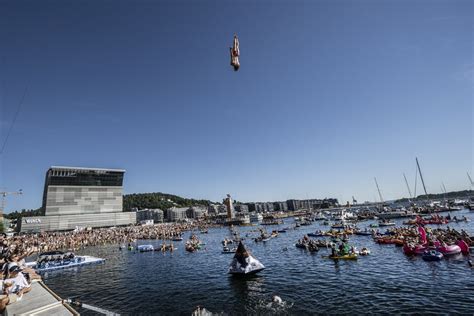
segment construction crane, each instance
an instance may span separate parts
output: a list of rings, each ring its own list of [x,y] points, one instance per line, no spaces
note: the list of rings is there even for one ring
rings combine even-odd
[[[0,218],[3,218],[3,213],[5,209],[6,201],[7,194],[8,195],[22,195],[23,193],[21,188],[20,190],[13,192],[0,192],[1,199],[0,212]]]

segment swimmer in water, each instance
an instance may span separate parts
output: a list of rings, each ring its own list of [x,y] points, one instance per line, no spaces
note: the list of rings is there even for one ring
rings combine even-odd
[[[283,300],[281,299],[282,298],[276,295],[274,295],[272,299],[273,303],[275,303],[281,305],[283,304]]]

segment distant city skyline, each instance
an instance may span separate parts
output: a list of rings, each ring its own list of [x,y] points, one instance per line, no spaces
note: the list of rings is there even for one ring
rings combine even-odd
[[[67,2],[59,1],[1,1],[0,6],[0,146],[4,143],[14,120],[0,163],[0,191],[24,190],[24,195],[7,197],[6,212],[41,207],[46,170],[53,165],[125,169],[124,193],[163,192],[191,198],[221,201],[229,192],[237,201],[248,202],[317,198],[337,198],[341,204],[356,198],[359,202],[379,200],[374,180],[376,176],[385,201],[409,196],[403,173],[413,191],[417,156],[420,162],[428,193],[440,193],[443,183],[448,191],[466,190],[470,187],[466,172],[474,175],[474,114],[473,107],[474,67],[472,39],[474,5],[472,1],[311,1],[263,3],[212,1],[151,2],[118,0],[113,2],[95,1]],[[235,73],[230,64],[229,50],[235,32],[240,38],[240,70]],[[417,196],[423,192],[418,178]],[[16,118],[26,88],[27,92]]]

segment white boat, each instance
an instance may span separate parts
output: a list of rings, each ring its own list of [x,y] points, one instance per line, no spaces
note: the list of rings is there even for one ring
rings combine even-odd
[[[245,225],[249,225],[251,222],[250,217],[247,215],[243,215],[245,216],[241,216],[241,224]]]
[[[262,222],[263,220],[263,216],[261,214],[257,213],[254,213],[250,214],[249,218],[251,223],[256,222]]]
[[[396,224],[396,223],[388,221],[379,221],[379,226],[395,226]]]
[[[34,270],[39,273],[70,268],[105,262],[105,259],[95,257],[91,256],[77,256],[71,253],[64,253],[59,251],[51,252],[40,254],[37,261],[27,262],[26,265]]]
[[[232,248],[225,246],[224,245],[222,252],[220,253],[225,254],[231,254],[236,252],[237,248]]]
[[[417,214],[411,211],[403,210],[399,210],[401,211],[390,211],[376,214],[381,219],[389,219],[398,218],[415,217]]]
[[[244,245],[240,242],[231,264],[229,268],[229,274],[238,275],[248,275],[257,273],[266,267],[255,258],[245,249]]]
[[[323,214],[319,213],[312,218],[315,220],[326,220],[326,218]]]
[[[154,251],[154,249],[153,245],[139,245],[138,247],[137,245],[137,250],[141,252],[147,252]]]

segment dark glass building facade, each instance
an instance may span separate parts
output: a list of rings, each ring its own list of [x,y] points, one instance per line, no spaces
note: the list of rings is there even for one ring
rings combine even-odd
[[[48,170],[46,177],[46,185],[75,186],[116,186],[121,187],[123,184],[124,171],[110,171],[94,169],[54,169],[52,168]]]

